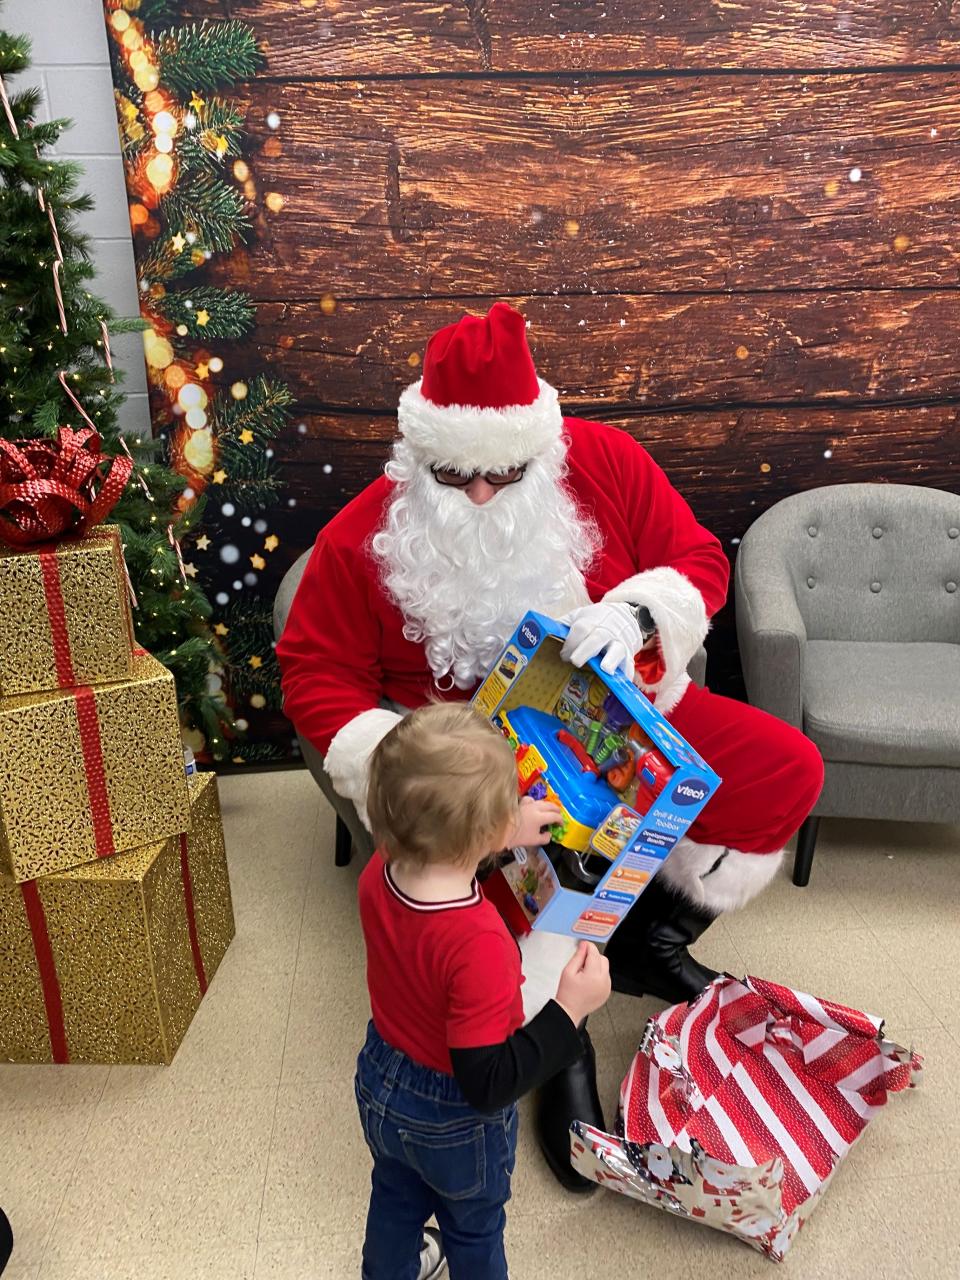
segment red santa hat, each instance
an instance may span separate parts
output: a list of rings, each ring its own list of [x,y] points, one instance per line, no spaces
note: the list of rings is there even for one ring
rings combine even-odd
[[[522,464],[542,453],[561,436],[562,418],[556,390],[538,378],[527,341],[526,322],[518,310],[498,301],[484,317],[468,315],[434,334],[426,347],[422,379],[402,392],[398,410],[399,430],[406,441],[428,462],[466,472],[499,470]]]

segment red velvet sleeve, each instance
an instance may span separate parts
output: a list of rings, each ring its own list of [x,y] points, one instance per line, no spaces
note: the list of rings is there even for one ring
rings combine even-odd
[[[368,596],[368,576],[360,560],[362,552],[337,546],[321,531],[302,578],[276,651],[282,674],[284,710],[298,732],[325,755],[335,734],[354,717],[381,704],[381,672],[379,650],[379,624]]]

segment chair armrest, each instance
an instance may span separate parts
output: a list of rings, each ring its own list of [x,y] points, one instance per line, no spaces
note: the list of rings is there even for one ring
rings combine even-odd
[[[802,686],[806,629],[790,582],[784,571],[772,572],[768,566],[758,567],[755,556],[745,560],[741,554],[737,560],[735,580],[736,620],[739,646],[748,698],[750,702],[798,728],[803,724]]]

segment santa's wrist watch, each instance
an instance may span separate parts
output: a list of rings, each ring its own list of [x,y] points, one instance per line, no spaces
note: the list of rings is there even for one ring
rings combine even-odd
[[[645,606],[629,603],[628,607],[637,622],[642,638],[642,644],[645,644],[656,631],[656,624],[650,612]]]

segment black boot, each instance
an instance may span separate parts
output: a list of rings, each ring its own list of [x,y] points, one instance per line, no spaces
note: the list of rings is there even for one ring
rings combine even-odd
[[[619,926],[605,950],[609,963],[613,990],[634,996],[651,995],[672,1004],[693,1000],[718,974],[701,964],[689,954],[687,947],[698,939],[716,918],[714,914],[691,905],[657,877],[653,879]]]
[[[535,1120],[539,1145],[549,1167],[564,1188],[574,1193],[587,1194],[597,1189],[597,1184],[577,1173],[570,1163],[570,1125],[575,1119],[604,1131],[605,1123],[597,1088],[595,1052],[584,1022],[579,1030],[584,1052],[572,1065],[546,1082],[537,1093]]]

